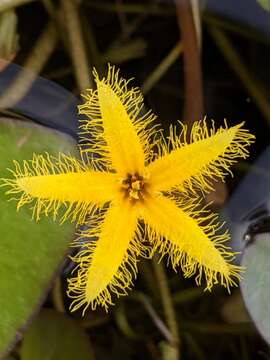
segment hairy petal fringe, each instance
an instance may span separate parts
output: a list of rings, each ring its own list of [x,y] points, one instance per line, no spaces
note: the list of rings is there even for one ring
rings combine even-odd
[[[144,113],[143,97],[138,88],[132,88],[128,89],[129,82],[120,77],[114,66],[109,66],[107,78],[99,79],[97,74],[94,70],[95,79],[98,89],[96,90],[88,90],[87,94],[83,96],[85,103],[79,106],[79,113],[86,116],[86,119],[81,120],[80,131],[80,147],[82,155],[87,155],[86,158],[90,158],[90,162],[99,168],[113,169],[122,172],[142,171],[144,164],[154,157],[153,147],[157,144],[149,140],[154,138],[159,130],[153,123],[156,117],[150,111]]]
[[[147,202],[142,212],[142,216],[146,224],[148,237],[153,247],[153,251],[158,251],[163,256],[168,255],[174,269],[180,266],[183,272],[185,277],[190,277],[196,274],[196,282],[199,286],[204,278],[206,282],[206,289],[210,291],[213,285],[219,283],[224,286],[230,291],[230,286],[237,285],[236,281],[239,280],[242,268],[232,264],[235,255],[225,243],[229,240],[229,236],[228,231],[220,235],[220,230],[222,226],[217,223],[217,215],[210,213],[205,209],[199,210],[192,209],[189,203],[185,212],[174,204],[170,199],[160,196]]]
[[[83,313],[90,306],[93,310],[99,305],[103,306],[107,311],[109,305],[113,305],[112,298],[112,292],[118,296],[126,295],[132,284],[132,278],[136,278],[138,257],[147,253],[147,248],[143,241],[143,235],[142,230],[138,224],[138,215],[136,209],[127,202],[120,204],[111,204],[108,210],[103,216],[103,221],[98,217],[95,226],[81,233],[74,246],[81,246],[79,253],[72,260],[78,264],[75,270],[76,276],[69,280],[69,285],[68,296],[74,299],[71,305],[71,310],[75,311],[83,306]]]
[[[61,207],[65,209],[60,221],[63,222],[69,218],[79,224],[84,223],[86,217],[114,198],[118,184],[117,178],[115,174],[100,172],[95,172],[89,169],[75,158],[63,154],[59,154],[58,158],[52,157],[47,154],[43,155],[34,155],[32,160],[28,161],[24,161],[21,165],[14,160],[14,170],[10,170],[13,175],[14,179],[1,179],[1,186],[6,186],[9,188],[5,194],[11,195],[13,199],[17,201],[17,209],[28,203],[33,203],[33,218],[39,221],[41,213],[47,216],[51,213],[55,219]]]
[[[148,166],[153,191],[168,191],[173,188],[177,188],[184,191],[201,189],[203,191],[213,190],[212,180],[223,179],[229,173],[231,174],[230,168],[240,157],[245,158],[249,155],[247,147],[254,141],[255,137],[242,127],[244,123],[228,128],[227,123],[216,131],[213,121],[211,128],[208,128],[206,120],[199,122],[195,122],[192,128],[189,145],[187,141],[187,127],[182,124],[182,131],[178,135],[175,128],[171,128],[170,135],[166,144],[164,141],[159,143],[159,153],[160,157]]]

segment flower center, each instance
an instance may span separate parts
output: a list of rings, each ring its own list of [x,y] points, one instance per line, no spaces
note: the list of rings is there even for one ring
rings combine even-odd
[[[145,184],[146,186],[143,176],[141,176],[137,173],[133,174],[127,174],[127,177],[123,180],[122,181],[122,189],[125,193],[125,197],[129,197],[130,200],[142,200],[144,196]]]

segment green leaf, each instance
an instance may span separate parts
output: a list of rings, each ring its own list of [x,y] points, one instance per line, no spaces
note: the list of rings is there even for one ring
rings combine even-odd
[[[240,283],[245,304],[249,313],[257,328],[266,341],[270,344],[270,268],[270,234],[260,234],[255,237],[254,243],[248,245],[244,252],[242,263],[246,268],[243,279]]]
[[[90,345],[90,341],[87,335],[84,331],[73,319],[49,309],[44,309],[41,312],[33,322],[25,334],[21,349],[21,360],[85,360],[89,360],[93,359],[92,353]]]
[[[44,218],[37,223],[31,219],[32,211],[26,206],[16,213],[16,201],[7,201],[8,197],[4,193],[6,188],[0,188],[0,227],[1,231],[0,252],[0,334],[0,358],[19,337],[29,318],[43,301],[50,286],[53,278],[60,266],[68,249],[68,245],[74,233],[73,225],[67,224],[61,226],[50,218]],[[40,153],[47,151],[52,154],[56,154],[60,151],[75,154],[76,145],[71,138],[60,133],[34,124],[20,121],[0,120],[0,151],[1,177],[11,177],[11,173],[5,169],[14,167],[11,160],[15,159],[19,161],[31,159],[33,152]]]
[[[269,11],[270,11],[270,0],[257,0],[257,1],[264,10]]]

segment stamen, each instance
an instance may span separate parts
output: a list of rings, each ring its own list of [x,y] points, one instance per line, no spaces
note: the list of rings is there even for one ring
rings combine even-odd
[[[125,196],[131,200],[141,200],[144,198],[145,192],[145,181],[143,176],[141,176],[137,173],[133,174],[127,174],[127,176],[124,180],[123,178],[121,188],[124,192]]]

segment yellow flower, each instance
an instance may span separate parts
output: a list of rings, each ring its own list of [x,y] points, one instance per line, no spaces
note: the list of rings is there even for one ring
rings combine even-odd
[[[240,277],[241,268],[231,263],[235,254],[224,244],[229,238],[227,231],[222,234],[215,215],[198,203],[198,188],[203,194],[211,188],[210,180],[221,179],[229,172],[229,166],[235,163],[237,157],[247,158],[247,147],[254,139],[241,124],[230,128],[226,125],[216,131],[213,124],[209,129],[204,121],[195,123],[190,134],[190,144],[187,143],[187,129],[182,124],[180,134],[172,127],[167,140],[153,123],[155,117],[151,112],[143,114],[143,99],[138,88],[128,88],[128,82],[119,77],[119,72],[109,65],[108,77],[100,80],[94,71],[97,90],[87,90],[84,104],[79,106],[79,113],[86,117],[81,122],[80,143],[81,161],[62,154],[57,159],[46,155],[34,155],[32,160],[19,165],[16,161],[12,179],[3,179],[5,185],[9,186],[8,194],[18,194],[18,208],[27,203],[34,202],[33,213],[38,220],[41,213],[57,215],[61,206],[65,209],[60,221],[70,218],[79,225],[87,224],[87,230],[80,231],[76,244],[81,249],[74,260],[77,264],[76,276],[69,280],[68,294],[73,299],[72,310],[102,305],[107,309],[112,302],[111,294],[125,295],[132,285],[132,278],[136,276],[138,256],[151,256],[155,251],[169,258],[174,269],[180,266],[186,278],[196,274],[196,283],[201,284],[202,278],[208,290],[217,282],[229,289]]]

